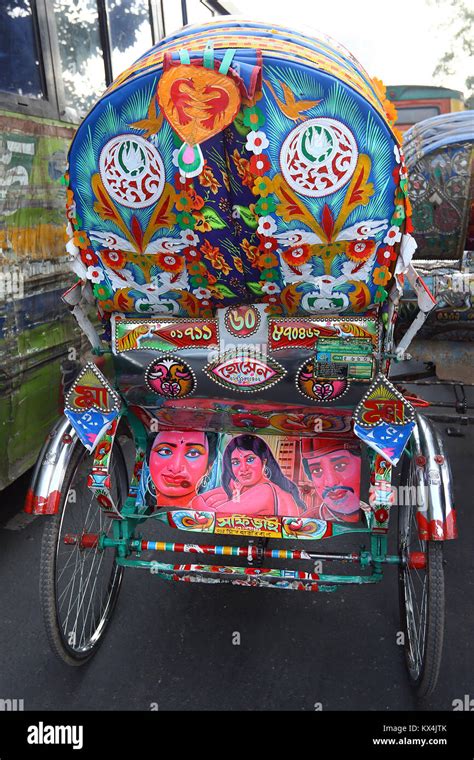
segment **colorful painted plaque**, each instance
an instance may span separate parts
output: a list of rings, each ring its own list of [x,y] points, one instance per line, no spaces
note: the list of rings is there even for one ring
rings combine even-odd
[[[364,395],[354,412],[354,419],[361,426],[368,427],[377,426],[381,423],[397,426],[406,424],[413,421],[415,416],[415,410],[403,396],[385,376],[380,373]]]
[[[256,435],[248,432],[236,435],[204,431],[172,429],[159,431],[153,442],[149,460],[148,491],[154,494],[155,506],[173,511],[175,526],[191,530],[214,529],[218,532],[250,535],[275,536],[281,533],[277,517],[312,519],[315,524],[296,521],[292,531],[317,538],[327,529],[316,521],[333,520],[352,523],[359,520],[360,498],[360,468],[361,462],[359,442],[354,436],[300,438],[294,435]],[[210,521],[210,516],[215,516],[215,522]]]
[[[380,454],[394,466],[398,463],[414,428],[415,410],[403,396],[385,376],[378,375],[356,408],[354,414],[354,433],[374,450]]]
[[[247,352],[231,350],[206,366],[204,370],[210,378],[220,385],[226,388],[243,392],[256,392],[271,387],[281,379],[286,373],[285,369],[271,357],[261,355],[256,352]]]
[[[243,305],[235,307],[230,307],[225,310],[224,323],[226,328],[231,335],[242,338],[245,338],[257,332],[261,321],[260,313],[256,307],[251,305]]]
[[[249,536],[255,536],[271,538],[281,538],[281,521],[279,517],[257,517],[253,516],[236,514],[228,515],[220,515],[217,512],[214,532],[218,534],[227,534]]]
[[[140,319],[114,318],[113,345],[114,354],[132,350],[146,350],[169,351],[185,348],[187,349],[218,348],[219,344],[218,331],[218,324],[216,319],[196,319],[192,320],[182,319]]]
[[[334,401],[345,393],[351,385],[347,378],[347,365],[341,365],[321,363],[312,358],[304,362],[299,369],[296,376],[296,386],[299,392],[306,397],[319,402],[327,402]]]
[[[92,410],[99,412],[106,413],[120,410],[121,402],[120,397],[113,389],[108,381],[94,363],[88,362],[78,375],[66,397],[65,403],[65,407],[68,411],[79,413]]]
[[[146,370],[145,377],[146,383],[150,390],[159,395],[168,398],[182,398],[189,395],[195,390],[196,384],[195,374],[189,365],[178,357],[174,356],[161,356],[152,361]]]
[[[377,348],[378,333],[377,324],[374,319],[354,318],[350,320],[336,319],[286,318],[270,318],[268,324],[268,339],[269,347],[272,351],[301,348],[312,349],[319,345],[319,341],[325,338],[351,339],[351,344],[354,339],[363,339],[371,342],[373,350]]]

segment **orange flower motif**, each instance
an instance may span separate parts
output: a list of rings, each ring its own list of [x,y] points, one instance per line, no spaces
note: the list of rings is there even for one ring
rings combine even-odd
[[[356,262],[363,262],[367,261],[374,251],[376,245],[375,241],[352,241],[347,243],[346,254],[349,259]]]
[[[227,172],[223,171],[224,172],[221,172],[223,183],[228,193],[229,191],[230,193],[231,188],[229,176]]]
[[[241,243],[241,247],[245,253],[247,260],[253,265],[251,266],[256,266],[260,255],[260,252],[257,246],[252,246],[249,241],[249,240],[244,238]]]
[[[78,230],[73,233],[73,241],[76,246],[81,249],[85,249],[90,247],[90,241],[86,233],[82,230]]]
[[[184,258],[174,253],[168,252],[166,253],[160,253],[156,254],[156,260],[158,265],[165,271],[174,273],[182,270],[184,266]]]
[[[285,262],[291,266],[300,266],[307,262],[311,257],[311,248],[308,244],[303,244],[298,246],[294,246],[282,252],[281,256]]]
[[[232,155],[233,160],[237,171],[243,185],[252,188],[255,182],[255,178],[252,174],[249,167],[249,160],[241,157],[237,149],[235,149]]]
[[[235,269],[240,273],[243,274],[243,265],[241,260],[239,256],[233,255],[232,257]]]
[[[374,269],[373,276],[373,282],[377,285],[384,285],[390,280],[392,276],[389,270],[386,266],[382,266]]]
[[[217,180],[213,172],[211,167],[205,162],[203,169],[199,176],[199,180],[200,184],[204,187],[209,187],[212,193],[216,194],[218,190],[221,185]]]
[[[263,196],[261,197],[266,198],[269,194],[274,192],[273,181],[269,177],[263,176],[265,177],[257,177],[253,185],[252,190],[253,194]]]
[[[224,258],[222,254],[218,248],[211,245],[207,239],[200,249],[200,250],[203,255],[217,271],[221,271],[225,275],[230,274],[231,268]]]
[[[188,193],[181,193],[176,199],[176,208],[180,211],[189,211],[192,206],[191,199]]]
[[[279,262],[278,258],[271,252],[266,252],[268,253],[261,254],[258,259],[258,266],[263,269],[272,268],[278,266]]]
[[[203,208],[205,202],[203,197],[197,194],[194,189],[193,189],[190,194],[191,202],[193,211],[194,210],[199,210]]]
[[[193,215],[195,222],[194,230],[201,233],[210,231],[212,229],[209,223],[201,212],[196,211]]]

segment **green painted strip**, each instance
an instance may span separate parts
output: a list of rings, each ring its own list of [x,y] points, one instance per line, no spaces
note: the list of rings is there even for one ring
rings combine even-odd
[[[227,74],[231,64],[234,56],[236,52],[236,49],[227,49],[219,68],[219,73],[226,75]]]

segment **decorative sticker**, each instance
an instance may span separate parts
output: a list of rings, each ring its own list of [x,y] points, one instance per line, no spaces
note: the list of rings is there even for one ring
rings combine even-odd
[[[286,373],[285,369],[273,359],[267,356],[262,356],[257,353],[248,353],[231,350],[206,366],[204,370],[209,377],[221,386],[234,390],[238,389],[243,392],[255,392],[271,387],[281,379]]]
[[[168,398],[182,398],[189,395],[195,390],[196,384],[195,374],[189,365],[178,357],[174,356],[162,356],[155,359],[148,367],[145,374],[145,381],[150,390],[159,395]]]
[[[300,517],[296,518],[288,518],[282,517],[282,538],[293,538],[315,540],[323,538],[327,531],[328,525],[326,520],[318,520]]]
[[[191,320],[183,319],[119,319],[114,320],[115,325],[113,346],[114,354],[132,350],[155,350],[162,351],[194,348],[198,349],[207,348],[218,348],[219,344],[217,319],[197,319]]]
[[[347,368],[347,377],[351,380],[371,380],[374,372],[373,349],[372,342],[368,339],[363,339],[355,338],[349,339],[322,339],[318,341],[316,352],[316,358],[319,363],[344,364]]]
[[[393,425],[382,422],[377,425],[369,427],[360,425],[356,422],[354,425],[354,434],[396,467],[401,457],[415,426],[414,421],[400,425]]]

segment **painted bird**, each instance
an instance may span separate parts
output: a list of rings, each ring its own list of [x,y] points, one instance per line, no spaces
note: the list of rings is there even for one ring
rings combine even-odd
[[[322,99],[316,100],[296,100],[295,96],[288,85],[281,81],[278,82],[283,91],[285,101],[283,101],[277,96],[273,87],[270,82],[266,80],[266,84],[270,89],[282,112],[290,119],[296,122],[303,121],[309,117],[302,114],[301,112],[311,109],[320,103]]]
[[[148,138],[160,131],[163,121],[163,117],[162,113],[158,111],[156,96],[154,96],[151,101],[148,109],[147,116],[145,119],[129,124],[129,126],[139,130],[144,130],[143,138]]]

